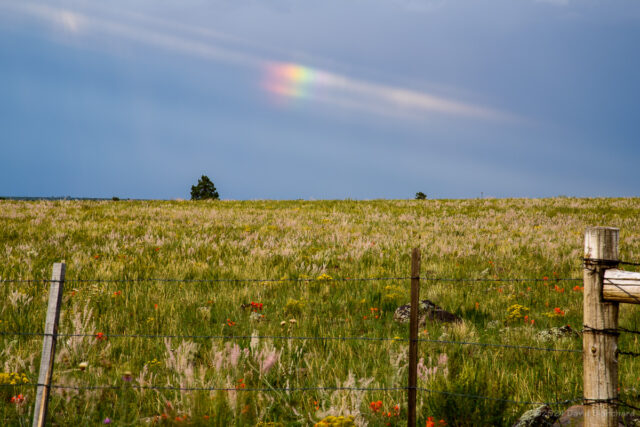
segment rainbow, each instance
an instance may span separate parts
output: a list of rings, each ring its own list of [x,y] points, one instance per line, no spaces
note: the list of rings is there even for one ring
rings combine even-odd
[[[323,79],[324,73],[312,69],[298,64],[286,63],[269,63],[265,68],[265,78],[262,86],[269,92],[288,98],[307,98],[312,96],[312,91]]]

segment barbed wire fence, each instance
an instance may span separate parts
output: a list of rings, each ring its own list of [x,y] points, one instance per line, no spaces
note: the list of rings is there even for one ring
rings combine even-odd
[[[186,392],[195,391],[268,392],[345,391],[363,391],[368,392],[385,391],[419,392],[443,395],[467,399],[490,400],[516,405],[536,405],[563,406],[580,401],[585,407],[603,405],[623,406],[633,410],[640,410],[640,408],[618,398],[594,399],[581,396],[562,400],[546,401],[529,401],[500,398],[486,395],[459,393],[422,387],[418,387],[415,383],[407,386],[383,387],[343,387],[337,386],[315,387],[189,387],[133,384],[128,382],[124,384],[82,385],[52,383],[50,371],[49,377],[43,381],[42,374],[37,383],[19,384],[1,384],[0,388],[34,387],[44,395],[44,419],[40,414],[43,410],[37,399],[34,411],[34,421],[39,415],[43,421],[46,416],[46,405],[50,389],[89,390],[120,390],[128,388],[140,390],[177,391]],[[304,336],[282,335],[229,335],[129,334],[107,333],[92,334],[84,333],[58,333],[56,324],[53,330],[41,332],[37,331],[0,330],[0,336],[26,336],[43,338],[43,359],[46,352],[45,346],[50,345],[58,338],[83,337],[106,339],[112,338],[147,339],[157,339],[238,340],[243,339],[303,341],[363,341],[374,342],[395,341],[443,345],[472,346],[486,348],[563,353],[568,354],[583,354],[583,350],[519,345],[503,343],[416,338],[349,336]],[[294,283],[327,282],[327,279],[302,278],[298,279],[249,278],[185,279],[157,278],[115,279],[76,279],[64,280],[64,272],[61,278],[48,280],[40,279],[0,279],[2,285],[31,283],[55,285],[93,283],[123,283],[202,284],[225,283],[237,284],[246,283]],[[409,276],[394,277],[353,278],[349,277],[328,279],[333,282],[367,282],[421,280],[432,282],[459,284],[562,282],[582,282],[583,278],[564,277],[542,278],[488,278]],[[622,332],[640,335],[640,331],[620,327],[612,328],[595,328],[584,324],[581,332],[587,334],[617,336]],[[611,280],[604,281],[621,290],[640,304],[640,297]],[[638,352],[617,350],[616,355],[636,357],[640,356]],[[51,371],[56,348],[54,343],[50,356]],[[415,412],[415,402],[408,402],[408,409]],[[60,311],[60,302],[54,306],[58,316]],[[622,264],[636,266],[640,263],[618,262]],[[45,329],[50,326],[49,311]],[[412,303],[411,311],[417,311],[417,306]]]
[[[412,389],[422,393],[439,394],[459,398],[497,401],[515,405],[538,405],[561,406],[583,400],[577,397],[569,399],[553,401],[528,401],[500,398],[484,395],[460,393],[414,386],[378,387],[265,387],[261,388],[251,387],[242,388],[232,387],[189,387],[154,385],[144,385],[127,383],[116,385],[109,384],[97,385],[82,385],[39,382],[25,385],[44,389],[95,390],[120,390],[128,388],[140,390],[177,391],[185,392],[196,391],[208,391],[271,392],[275,391],[288,392],[323,391],[363,391],[367,392],[386,391],[399,391],[406,392]],[[0,331],[0,336],[16,336],[62,338],[80,337],[85,338],[114,339],[122,338],[137,339],[219,340],[266,339],[272,340],[325,341],[410,342],[412,338],[352,336],[305,336],[283,335],[223,335],[219,334],[203,335],[95,333],[77,333],[26,331]],[[228,283],[232,284],[247,283],[294,283],[327,282],[327,279],[266,279],[262,278],[224,279],[189,279],[143,278],[138,279],[91,279],[47,280],[1,279],[0,284],[15,284],[32,283],[47,284],[127,283],[196,284]],[[566,354],[581,354],[582,350],[485,342],[416,338],[415,342],[442,345],[471,346],[486,348],[565,353]],[[419,280],[456,284],[465,283],[469,284],[545,282],[549,279],[529,278],[504,278],[420,277]],[[347,278],[331,278],[330,282],[363,282],[404,281],[411,280],[410,275],[401,277]],[[575,278],[553,278],[558,282],[566,281],[575,282],[583,280]],[[6,384],[1,387],[12,387]]]

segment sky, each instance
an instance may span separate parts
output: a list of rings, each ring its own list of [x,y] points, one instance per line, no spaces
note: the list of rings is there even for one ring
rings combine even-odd
[[[222,199],[408,199],[420,190],[430,198],[520,197],[640,197],[640,2],[633,0],[305,0],[217,0],[63,1],[0,0],[0,196],[46,197],[53,196],[160,199],[189,198],[190,188],[204,174],[215,183]]]

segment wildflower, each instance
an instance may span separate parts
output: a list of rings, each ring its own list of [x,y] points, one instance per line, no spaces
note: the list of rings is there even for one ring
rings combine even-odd
[[[435,424],[433,420],[433,417],[428,417],[426,424],[426,427],[435,427]]]
[[[565,314],[565,312],[559,308],[557,306],[555,309],[554,307],[554,311],[557,315],[561,316],[564,316]]]
[[[235,322],[229,319],[227,319],[226,322],[228,326],[235,326],[236,324]]]
[[[108,337],[103,333],[102,332],[98,332],[95,336],[98,341],[108,340],[107,339]]]
[[[157,310],[158,309],[158,305],[156,302],[154,305],[154,309]]]
[[[296,322],[298,321],[294,318],[293,318],[289,320],[289,323],[294,324],[298,323]]]
[[[24,396],[21,394],[16,395],[18,396],[13,396],[11,399],[11,403],[14,403],[18,405],[24,402]]]
[[[585,288],[578,285],[576,285],[573,289],[573,291],[582,292],[584,289]]]
[[[129,371],[125,371],[122,377],[123,381],[130,382],[132,379],[132,373]]]
[[[111,423],[111,419],[107,417],[103,420],[103,424],[109,424]]]
[[[99,255],[95,254],[97,255],[94,255],[93,258],[97,260],[98,258],[99,260]]]
[[[546,276],[544,276],[543,279],[543,281],[548,281],[548,277]]]
[[[478,310],[479,308],[479,302],[475,302],[475,309]]]
[[[286,325],[286,321],[281,321],[280,324],[282,326]]]
[[[379,401],[375,402],[375,401],[370,403],[370,407],[373,412],[376,413],[381,409],[382,405],[382,401]]]
[[[244,379],[239,379],[238,381],[238,385],[234,388],[238,389],[242,389],[246,388],[246,385],[244,383]]]
[[[80,362],[78,366],[81,371],[83,371],[88,367],[88,363],[86,362]]]
[[[120,296],[121,296],[122,292],[123,291],[116,291],[112,294],[112,298],[113,296],[114,298]]]

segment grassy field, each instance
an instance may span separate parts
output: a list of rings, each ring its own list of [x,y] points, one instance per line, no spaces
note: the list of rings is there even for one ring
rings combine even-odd
[[[454,327],[429,322],[419,335],[423,338],[581,349],[580,337],[543,343],[535,334],[545,329],[568,324],[579,330],[583,321],[581,282],[558,282],[555,278],[580,278],[584,229],[595,224],[620,227],[621,259],[640,261],[640,199],[554,199],[385,201],[109,202],[34,202],[0,201],[0,279],[49,279],[53,262],[66,261],[67,272],[60,332],[86,334],[224,335],[250,338],[216,339],[63,337],[58,340],[54,383],[68,386],[113,385],[118,389],[54,389],[48,413],[54,425],[96,425],[108,418],[114,425],[139,425],[146,422],[169,425],[312,425],[329,416],[352,415],[356,424],[406,425],[406,391],[278,390],[282,388],[333,387],[389,388],[406,386],[408,326],[393,322],[394,308],[409,301],[409,280],[337,281],[341,278],[408,277],[411,247],[420,247],[423,257],[421,276],[483,279],[533,278],[525,282],[422,282],[422,295],[465,319]],[[420,343],[420,388],[524,401],[556,401],[582,397],[582,354]],[[27,425],[31,416],[42,338],[26,336],[0,336],[0,383],[17,385],[0,388],[0,419],[3,425]],[[418,398],[419,426],[430,418],[452,425],[508,425],[530,406],[420,391]],[[40,283],[2,283],[1,331],[43,331],[48,286]],[[640,362],[620,357],[620,393],[628,400],[638,399]],[[390,341],[359,341],[260,339],[250,336],[352,336],[398,338]],[[194,279],[253,278],[278,280],[237,283],[159,282],[150,279]],[[640,317],[635,306],[623,305],[619,324],[638,330]],[[132,386],[227,387],[235,391],[138,390]],[[636,337],[622,334],[620,348],[640,352]],[[93,279],[119,279],[123,282],[99,282]],[[246,391],[252,388],[271,389],[266,392]]]

